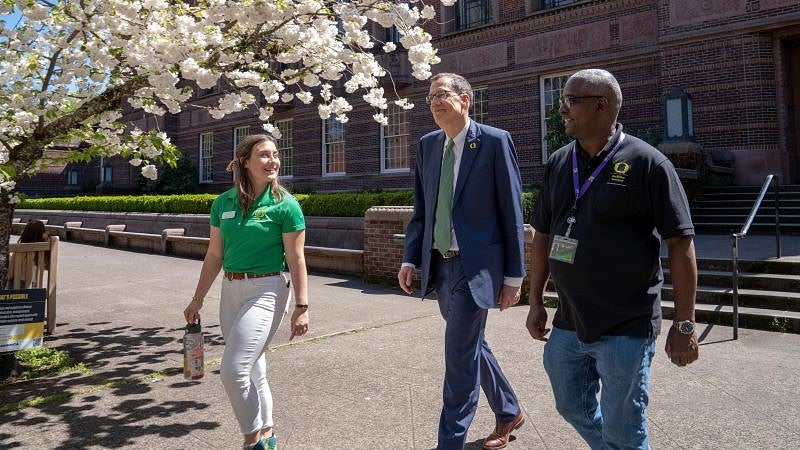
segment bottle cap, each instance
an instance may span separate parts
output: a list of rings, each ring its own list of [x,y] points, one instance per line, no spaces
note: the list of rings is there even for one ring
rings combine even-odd
[[[187,323],[186,328],[186,332],[189,333],[199,333],[202,331],[200,322],[199,319],[197,323]]]

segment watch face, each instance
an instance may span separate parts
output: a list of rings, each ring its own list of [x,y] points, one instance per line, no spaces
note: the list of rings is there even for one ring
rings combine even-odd
[[[683,334],[687,335],[691,334],[694,330],[694,325],[695,324],[690,321],[684,321],[679,323],[679,331]]]

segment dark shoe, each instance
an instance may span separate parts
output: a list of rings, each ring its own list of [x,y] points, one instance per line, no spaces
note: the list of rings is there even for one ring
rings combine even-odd
[[[511,432],[521,427],[525,421],[525,416],[523,412],[520,412],[511,422],[505,423],[498,423],[494,431],[483,441],[483,449],[493,450],[505,448],[509,441]]]

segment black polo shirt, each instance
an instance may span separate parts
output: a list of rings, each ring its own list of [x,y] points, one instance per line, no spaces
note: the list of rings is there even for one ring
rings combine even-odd
[[[573,265],[549,258],[549,268],[559,296],[559,305],[552,323],[559,328],[575,331],[582,342],[592,342],[604,335],[656,336],[661,328],[660,294],[663,278],[660,262],[660,236],[666,238],[695,235],[684,190],[671,162],[659,151],[643,141],[626,133],[620,148],[580,199],[570,237],[579,240]],[[572,150],[577,147],[580,184],[584,182],[618,141],[622,132],[622,125],[618,125],[614,136],[600,153],[590,159],[575,141],[553,153],[546,164],[544,180],[530,223],[538,231],[549,235],[548,255],[555,235],[564,235],[575,198],[572,173]]]

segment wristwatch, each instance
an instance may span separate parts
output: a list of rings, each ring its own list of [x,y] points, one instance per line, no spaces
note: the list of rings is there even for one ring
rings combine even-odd
[[[695,323],[690,320],[685,320],[681,321],[674,321],[673,326],[678,329],[681,334],[686,335],[691,335],[695,330]]]

